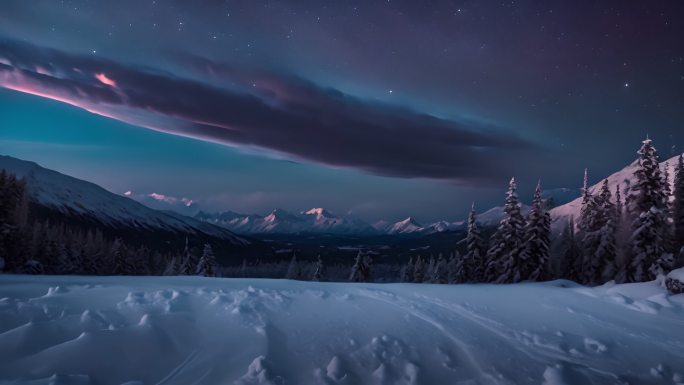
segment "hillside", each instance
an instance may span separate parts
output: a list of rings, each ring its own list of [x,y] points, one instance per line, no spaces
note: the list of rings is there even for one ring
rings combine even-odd
[[[553,208],[550,212],[554,224],[552,224],[554,231],[559,231],[562,227],[572,217],[579,218],[582,198],[578,197],[570,202],[560,206]],[[618,184],[620,187],[623,199],[625,198],[634,177],[634,172],[637,165],[636,161],[619,171],[614,173],[607,177],[609,188],[614,195]],[[674,169],[677,162],[678,155],[660,163],[661,170],[665,170],[666,163],[669,164],[669,179],[668,183],[672,184],[675,171]],[[597,183],[591,186],[589,190],[592,194],[596,194],[599,190],[604,180],[600,179]]]
[[[150,243],[178,248],[182,247],[186,236],[194,243],[210,242],[223,251],[232,251],[242,255],[250,255],[254,241],[237,235],[226,229],[170,211],[155,210],[126,197],[112,193],[99,186],[40,166],[34,162],[26,161],[7,156],[0,156],[0,168],[8,171],[25,180],[31,203],[30,214],[35,219],[63,223],[83,229],[99,229],[110,237],[121,237],[134,243]]]

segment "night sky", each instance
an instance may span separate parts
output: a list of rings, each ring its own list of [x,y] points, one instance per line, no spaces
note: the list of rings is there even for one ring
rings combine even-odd
[[[368,220],[396,220],[411,215],[422,221],[463,218],[473,199],[482,209],[500,204],[509,177],[516,175],[524,199],[540,178],[545,188],[577,187],[587,166],[594,182],[632,161],[642,139],[648,134],[664,156],[684,148],[684,2],[680,1],[327,1],[43,1],[7,0],[0,7],[0,153],[16,156],[99,184],[117,193],[152,194],[192,198],[202,209],[265,213],[276,207],[297,211],[322,206],[340,214],[350,213]]]

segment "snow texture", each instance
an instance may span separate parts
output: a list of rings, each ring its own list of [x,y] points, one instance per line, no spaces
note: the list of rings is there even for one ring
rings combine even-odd
[[[658,282],[619,285],[609,284],[593,288],[580,287],[568,281],[506,285],[439,285],[294,282],[285,280],[217,279],[194,277],[115,277],[17,276],[0,276],[0,384],[202,384],[275,385],[291,384],[356,385],[413,384],[417,385],[482,384],[675,384],[684,382],[684,295],[669,296]]]

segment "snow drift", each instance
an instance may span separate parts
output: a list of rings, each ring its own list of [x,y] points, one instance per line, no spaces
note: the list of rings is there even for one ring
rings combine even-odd
[[[322,384],[425,384],[672,384],[684,382],[684,295],[668,296],[657,282],[585,288],[566,281],[509,285],[346,284],[300,282],[281,280],[211,279],[192,277],[122,277],[10,276],[0,276],[0,384]]]

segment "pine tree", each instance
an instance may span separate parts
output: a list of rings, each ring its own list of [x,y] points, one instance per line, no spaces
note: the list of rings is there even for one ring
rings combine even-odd
[[[356,258],[355,263],[352,267],[350,272],[349,281],[354,282],[368,282],[371,280],[370,263],[371,265],[370,256],[366,255],[365,256],[359,251]]]
[[[516,191],[516,184],[513,177],[509,184],[504,211],[504,216],[491,240],[489,249],[487,253],[487,263],[485,275],[485,281],[503,283],[519,282],[521,279],[520,263],[521,241],[524,230],[524,220],[521,213],[520,204]]]
[[[179,267],[178,275],[195,275],[199,261],[199,259],[194,252],[190,249],[189,245],[189,241],[187,237],[186,237],[184,250],[183,251],[180,268]]]
[[[675,171],[673,187],[672,218],[674,231],[673,238],[673,244],[675,252],[682,252],[684,247],[684,158],[682,154],[679,155]]]
[[[413,282],[413,273],[414,269],[413,264],[413,259],[411,256],[407,264],[402,268],[401,273],[400,281],[403,282]]]
[[[432,274],[430,280],[431,283],[440,284],[444,284],[448,282],[446,266],[446,262],[441,254],[440,254],[434,266]]]
[[[112,275],[132,275],[134,268],[129,258],[128,257],[128,253],[120,238],[116,238],[113,243],[110,250],[109,255],[110,260],[113,262],[113,268]]]
[[[463,261],[465,280],[469,282],[477,282],[482,280],[485,268],[484,264],[485,248],[484,242],[481,236],[477,222],[474,202],[473,201],[468,217],[468,224],[466,240],[467,251]]]
[[[286,275],[286,279],[288,279],[295,280],[300,279],[301,273],[300,269],[299,264],[296,257],[296,253],[293,253],[293,255],[288,268]]]
[[[631,248],[628,263],[625,267],[626,271],[624,275],[628,282],[638,282],[654,279],[658,271],[664,272],[670,269],[666,252],[668,226],[667,211],[667,203],[658,161],[657,152],[650,139],[646,139],[638,153],[639,157],[634,175],[635,183],[631,186],[627,204],[628,211],[632,224]]]
[[[413,273],[413,282],[416,283],[420,283],[424,282],[425,278],[425,265],[420,255],[418,257],[415,263]]]
[[[28,210],[26,185],[24,181],[16,178],[16,176],[3,170],[0,170],[0,258],[3,266],[0,270],[16,270],[21,269],[24,264],[24,256],[21,256],[22,252],[21,247],[27,240],[27,235],[25,231]]]
[[[588,169],[585,168],[584,173],[583,186],[581,190],[582,192],[582,198],[580,212],[580,216],[578,226],[580,233],[584,232],[587,226],[586,223],[588,220],[588,205],[592,199],[592,195],[589,188],[588,183]]]
[[[622,223],[622,219],[624,214],[623,203],[621,195],[620,184],[618,183],[616,187],[615,197],[616,203],[615,202],[616,216],[616,220],[617,224],[618,224]]]
[[[550,279],[549,255],[550,233],[550,215],[544,208],[540,183],[538,183],[533,199],[532,205],[525,228],[524,248],[520,256],[520,268],[522,280],[530,280],[541,281]]]
[[[561,261],[560,270],[560,277],[577,282],[582,282],[581,276],[583,263],[582,254],[579,243],[576,238],[575,231],[574,218],[571,217],[562,234],[560,250]]]
[[[214,253],[212,248],[209,243],[205,243],[202,255],[197,266],[196,274],[201,276],[208,277],[216,277],[218,273],[218,267]]]
[[[592,196],[586,206],[585,213],[586,217],[583,231],[582,246],[584,256],[582,268],[581,282],[589,284],[599,284],[616,277],[616,259],[617,255],[616,238],[616,211],[608,185],[608,181],[604,180],[598,195]]]
[[[436,262],[433,256],[431,254],[427,265],[424,277],[424,282],[431,282],[431,278],[432,278],[435,267]]]
[[[670,183],[669,166],[669,162],[665,162],[664,167],[662,171],[663,183],[663,192],[665,196],[666,202],[669,205],[670,198],[672,194],[671,184]]]
[[[612,195],[609,189],[607,178],[604,181],[600,191],[600,207],[602,218],[602,225],[600,231],[600,241],[594,257],[599,260],[601,268],[599,282],[604,282],[615,279],[617,272],[617,246],[616,235],[617,225],[616,210],[615,205],[612,201]]]
[[[322,281],[322,278],[324,274],[324,265],[320,255],[319,254],[317,260],[314,264],[314,270],[311,281],[319,282]]]
[[[463,273],[463,259],[458,251],[455,251],[451,256],[447,265],[447,282],[450,284],[455,284],[462,283],[466,282],[466,278]]]

